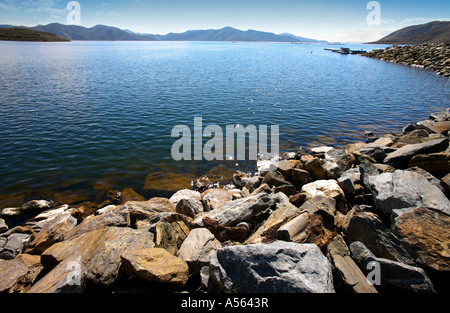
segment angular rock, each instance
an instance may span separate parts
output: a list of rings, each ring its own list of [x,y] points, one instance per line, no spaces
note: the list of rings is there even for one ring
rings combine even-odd
[[[4,208],[1,212],[1,216],[5,218],[18,216],[22,214],[20,210],[20,208]]]
[[[330,223],[334,225],[334,217],[336,213],[336,200],[332,198],[322,195],[318,195],[313,198],[305,202],[300,208],[303,211],[307,211],[310,215],[317,214],[321,216],[325,224],[329,224]]]
[[[290,177],[293,170],[293,168],[291,164],[288,160],[282,160],[278,162],[278,166],[276,170],[277,171],[280,173],[281,173],[285,180],[288,180]]]
[[[419,206],[423,206],[427,208],[440,211],[450,216],[450,200],[442,193],[440,189],[432,184],[423,176],[411,171],[406,171],[398,170],[393,173],[384,173],[377,176],[370,177],[370,182],[369,186],[372,191],[376,207],[383,212],[388,215],[392,214],[393,218]]]
[[[116,210],[108,212],[104,214],[84,220],[83,222],[64,235],[65,240],[71,240],[79,236],[90,232],[96,230],[101,229],[105,227],[126,227],[130,225],[130,214],[128,209],[124,206],[119,206]]]
[[[430,183],[439,189],[444,193],[445,193],[445,187],[442,186],[441,181],[431,174],[425,170],[419,167],[411,167],[405,170],[409,171],[414,172],[422,176],[427,179]]]
[[[350,255],[351,255],[349,250],[342,237],[338,235],[330,242],[327,248],[327,255],[333,267],[335,272],[339,278],[340,283],[342,284],[344,290],[349,290],[355,293],[377,293],[377,291],[371,283],[369,283],[366,277],[359,268],[357,264],[353,260]]]
[[[199,228],[191,231],[189,235],[184,242],[178,252],[177,256],[188,264],[191,274],[195,273],[199,273],[200,269],[204,266],[209,266],[211,258],[215,251],[216,251],[222,247],[221,243],[220,243],[208,229],[204,228]]]
[[[78,252],[75,252],[67,258],[41,279],[28,291],[28,293],[39,294],[47,293],[51,294],[62,293],[82,293],[84,290],[86,282],[86,269]]]
[[[291,174],[291,181],[293,185],[299,189],[301,189],[304,185],[309,183],[313,181],[312,180],[311,176],[308,171],[307,171],[300,169],[293,169],[292,173]]]
[[[276,240],[276,231],[284,224],[297,216],[301,213],[301,210],[290,203],[288,198],[284,195],[284,201],[277,203],[272,214],[268,218],[261,227],[260,226],[245,243],[246,244],[268,243],[272,242]]]
[[[192,199],[181,199],[177,204],[176,208],[176,212],[182,214],[184,214],[192,218],[193,218],[198,214],[203,212],[203,205],[199,206],[197,202],[198,201],[196,201]]]
[[[40,256],[33,256],[25,254],[21,254],[14,259],[6,261],[0,260],[0,293],[23,293],[27,291],[35,281],[43,268],[40,262]]]
[[[220,249],[213,255],[210,265],[211,280],[224,292],[251,293],[334,293],[333,280],[331,266],[329,262],[316,245],[308,244],[298,244],[279,241],[270,244],[261,244],[241,246],[231,246]]]
[[[144,249],[128,249],[121,254],[122,264],[122,270],[129,276],[147,281],[158,282],[183,286],[185,285],[188,279],[189,270],[188,266],[185,262],[169,253],[165,249],[155,248],[151,249],[148,248]]]
[[[178,243],[176,235],[174,230],[171,224],[166,222],[157,222],[155,229],[155,243],[156,247],[164,249],[173,255],[176,255],[178,251]]]
[[[250,194],[252,192],[260,186],[260,177],[258,176],[252,176],[247,182],[245,185],[245,187],[249,190]]]
[[[304,164],[304,170],[308,171],[313,179],[314,180],[323,180],[327,178],[327,175],[325,170],[322,165],[322,163],[319,158],[314,158]]]
[[[407,145],[387,155],[388,156],[384,159],[384,163],[392,165],[397,168],[407,167],[412,158],[417,155],[422,154],[435,153],[443,151],[448,148],[449,144],[449,140],[446,138],[437,139],[428,141],[423,143]]]
[[[394,234],[398,237],[405,248],[419,265],[439,271],[443,271],[450,272],[450,256],[449,252],[450,236],[449,226],[450,224],[450,217],[437,211],[430,210],[422,207],[409,212],[402,215],[395,220],[395,224],[393,230]]]
[[[199,208],[203,208],[202,201],[202,195],[197,191],[192,190],[188,189],[178,191],[169,199],[175,208],[179,202],[184,199],[189,199],[195,201],[196,205]],[[203,209],[200,210],[203,211]]]
[[[167,212],[176,212],[176,208],[169,199],[165,198],[156,197],[144,202],[128,202],[124,205],[129,211],[131,217],[136,220],[142,220],[148,218],[156,213]]]
[[[394,287],[418,293],[434,293],[434,288],[432,283],[426,274],[423,269],[392,260],[381,258],[377,258],[362,242],[354,242],[349,246],[353,257],[359,265],[362,270],[367,274],[369,274],[371,269],[371,265],[375,265],[379,267],[380,271],[380,284],[394,286]]]
[[[220,206],[233,200],[233,196],[229,191],[222,189],[210,189],[201,194],[203,202],[205,205],[205,212],[209,211],[214,210],[220,207]]]
[[[203,217],[203,221],[204,227],[208,229],[217,239],[220,242],[230,241],[239,242],[243,242],[247,236],[249,231],[249,227],[244,227],[242,222],[235,227],[230,227],[222,226],[216,221],[212,219],[207,217]]]
[[[264,193],[230,202],[224,204],[217,209],[198,216],[194,221],[194,225],[201,227],[203,227],[203,217],[208,217],[219,222],[220,225],[225,226],[234,226],[240,223],[251,219],[258,214],[275,204],[277,200],[276,196],[271,196]]]
[[[386,157],[386,153],[384,149],[378,145],[375,141],[374,143],[370,143],[356,149],[355,152],[358,153],[369,156],[376,160],[378,162],[382,162]]]
[[[347,154],[345,150],[333,149],[325,154],[325,162],[323,166],[327,175],[327,178],[332,179],[336,179],[342,175],[346,171],[351,168],[355,161],[355,157],[351,154]]]
[[[444,176],[450,172],[450,154],[444,153],[436,153],[432,154],[427,154],[417,155],[411,159],[409,167],[417,167],[421,168],[439,178]]]
[[[416,265],[413,259],[403,247],[399,239],[388,229],[385,226],[377,216],[370,212],[362,211],[356,208],[349,212],[344,229],[344,233],[350,242],[359,241],[365,244],[377,257],[389,259],[411,265]]]
[[[45,267],[52,267],[70,258],[74,252],[78,252],[81,256],[81,260],[86,270],[86,278],[93,283],[103,286],[110,286],[115,282],[119,274],[121,263],[120,255],[127,249],[141,249],[154,248],[153,234],[145,230],[135,230],[123,227],[105,227],[81,235],[71,240],[67,240],[55,244],[45,251],[40,258]]]
[[[323,196],[330,198],[334,198],[336,201],[336,206],[338,211],[347,212],[347,208],[344,191],[341,188],[336,180],[322,180],[320,181],[316,181],[312,183],[303,186],[301,192],[306,194],[307,199],[311,199],[318,195]]]
[[[7,239],[3,246],[0,249],[0,259],[9,260],[13,259],[23,251],[26,249],[32,235],[20,233],[13,233],[7,237]]]
[[[58,217],[46,223],[38,234],[34,239],[28,246],[27,253],[32,254],[40,254],[42,253],[53,244],[64,240],[66,234],[74,228],[75,228],[77,224],[77,220],[69,214],[63,214]]]
[[[277,230],[276,235],[277,239],[287,241],[298,243],[304,243],[308,235],[307,230],[310,219],[310,214],[307,212],[303,212],[298,216],[293,219],[282,226]]]

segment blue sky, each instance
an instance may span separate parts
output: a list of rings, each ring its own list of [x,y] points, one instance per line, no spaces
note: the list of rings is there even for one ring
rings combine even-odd
[[[367,8],[368,0],[308,0],[228,0],[224,1],[210,0],[109,0],[77,0],[81,5],[81,25],[87,27],[102,24],[144,33],[165,34],[172,32],[182,32],[192,29],[216,29],[229,26],[244,30],[252,29],[277,33],[289,32],[300,36],[331,41],[360,42],[378,39],[398,29],[435,20],[450,20],[450,0],[440,0],[421,1],[415,0],[378,0],[381,7],[381,25],[367,25],[367,15],[371,12]],[[68,12],[66,7],[69,0],[0,0],[0,24],[32,26],[57,22],[65,24]]]

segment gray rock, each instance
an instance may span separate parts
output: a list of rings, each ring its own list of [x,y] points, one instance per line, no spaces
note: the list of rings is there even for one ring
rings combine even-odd
[[[421,206],[442,212],[450,216],[450,202],[440,189],[429,182],[427,178],[414,172],[410,171],[397,170],[393,173],[384,173],[377,176],[370,177],[370,182],[369,186],[372,191],[375,204],[377,208],[386,214],[390,215],[394,218],[404,213]]]
[[[403,167],[407,167],[412,158],[417,155],[421,154],[434,153],[443,151],[447,149],[449,145],[449,141],[448,138],[443,138],[427,141],[422,143],[414,144],[407,145],[387,155],[388,156],[384,159],[384,163],[392,165],[397,168]]]
[[[349,246],[353,257],[359,265],[361,269],[365,274],[369,274],[371,272],[370,263],[374,264],[379,267],[380,271],[380,283],[396,287],[401,289],[419,293],[435,293],[434,288],[432,283],[423,269],[387,259],[381,258],[377,258],[362,242],[354,242]]]
[[[355,191],[355,183],[361,180],[361,173],[359,168],[352,168],[343,173],[341,177],[337,179],[340,187],[341,187],[345,194],[353,194]]]
[[[204,227],[203,221],[203,217],[208,217],[218,222],[223,226],[234,226],[242,222],[250,221],[253,217],[267,209],[278,202],[279,200],[276,195],[269,195],[265,193],[255,195],[245,198],[232,201],[224,204],[217,209],[197,216],[193,223],[198,227]]]
[[[360,179],[364,186],[369,187],[370,183],[370,177],[379,175],[380,173],[379,169],[373,164],[368,162],[362,162],[359,167],[360,171],[361,174]]]
[[[193,199],[182,199],[177,203],[176,207],[176,211],[177,213],[184,214],[192,218],[196,215],[202,212],[203,212],[203,205],[199,205],[198,202]]]
[[[201,268],[205,266],[209,266],[210,261],[212,256],[216,250],[220,249],[222,246],[220,243],[208,229],[204,228],[199,228],[191,231],[189,235],[185,240],[181,246],[180,250],[178,252],[178,257],[187,263],[190,269],[191,274],[199,272]]]
[[[271,244],[255,244],[243,246],[231,246],[220,249],[212,256],[210,267],[211,280],[224,292],[267,293],[334,293],[332,271],[330,263],[315,244],[298,244],[278,241]]]
[[[443,111],[434,113],[430,115],[430,119],[431,119],[437,122],[449,121],[450,119],[450,112],[449,110],[445,110]]]
[[[375,143],[370,143],[360,147],[355,150],[356,153],[358,153],[369,156],[376,160],[377,162],[381,162],[382,161],[386,158],[386,154],[385,150],[376,143],[374,142]]]
[[[8,260],[13,259],[19,254],[26,248],[30,238],[30,234],[13,233],[7,237],[7,240],[0,251],[0,259]]]
[[[359,210],[357,207],[348,214],[344,227],[344,233],[350,242],[359,241],[363,243],[378,257],[389,259],[405,263],[411,265],[416,265],[413,259],[401,244],[400,240],[388,229],[374,213]]]

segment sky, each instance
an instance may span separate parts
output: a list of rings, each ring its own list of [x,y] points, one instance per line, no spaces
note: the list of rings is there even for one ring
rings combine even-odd
[[[450,0],[378,0],[379,12],[372,6],[368,7],[369,0],[197,0],[78,0],[81,7],[80,20],[82,26],[91,27],[100,24],[117,27],[140,33],[165,34],[172,32],[176,33],[196,29],[218,29],[229,26],[243,30],[251,29],[276,33],[291,33],[299,36],[323,40],[345,42],[365,42],[377,40],[403,27],[425,23],[436,20],[450,21]],[[41,24],[58,23],[67,24],[68,4],[69,0],[0,0],[0,24],[35,26]]]

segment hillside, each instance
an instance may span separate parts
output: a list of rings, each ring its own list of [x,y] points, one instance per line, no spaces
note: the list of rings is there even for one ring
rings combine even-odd
[[[411,44],[434,43],[445,43],[450,44],[450,22],[446,21],[437,21],[424,24],[407,27],[399,30],[375,42],[370,43],[372,44]]]
[[[324,41],[295,36],[291,34],[284,34],[278,35],[273,33],[250,30],[244,31],[229,27],[216,30],[212,29],[206,30],[190,30],[183,33],[170,33],[166,35],[144,34],[135,33],[129,30],[124,30],[114,27],[99,25],[89,28],[72,25],[65,25],[57,23],[47,24],[29,28],[34,30],[47,32],[73,40],[98,41],[244,41],[255,42],[259,41],[264,42],[299,42],[322,43]],[[9,25],[2,25],[4,27],[9,27]]]
[[[28,41],[51,42],[66,42],[70,40],[60,36],[56,36],[55,34],[51,33],[24,28],[12,27],[14,28],[0,28],[0,40],[11,41]]]

